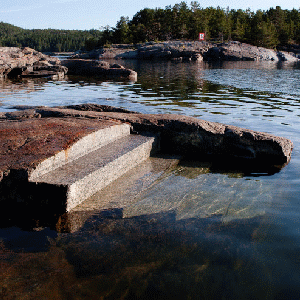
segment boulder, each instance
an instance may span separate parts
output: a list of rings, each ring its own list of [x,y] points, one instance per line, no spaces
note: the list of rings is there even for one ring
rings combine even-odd
[[[113,79],[123,79],[127,80],[136,81],[137,79],[137,73],[131,69],[127,69],[122,66],[118,64],[111,64],[105,61],[101,61],[92,59],[69,59],[62,61],[63,66],[68,67],[68,74],[73,75],[81,75],[96,76],[108,78]]]
[[[46,55],[27,47],[23,48],[13,47],[0,47],[0,78],[11,77],[45,77],[53,79],[62,79],[67,72],[67,68],[62,66],[59,59],[57,58]]]

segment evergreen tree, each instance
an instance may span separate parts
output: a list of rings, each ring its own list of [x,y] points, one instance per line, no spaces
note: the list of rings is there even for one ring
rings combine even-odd
[[[137,12],[130,21],[128,17],[122,16],[114,28],[106,26],[99,30],[55,30],[51,29],[43,30],[27,30],[0,21],[0,46],[6,46],[31,47],[39,51],[65,51],[90,50],[110,43],[138,43],[148,41],[179,39],[197,40],[200,32],[205,32],[207,40],[236,40],[249,43],[254,45],[272,48],[290,43],[300,43],[300,10],[283,10],[278,6],[265,11],[260,10],[253,12],[249,10],[233,10],[212,7],[202,8],[197,1],[192,1],[189,6],[185,1],[177,4],[155,9],[145,8]]]

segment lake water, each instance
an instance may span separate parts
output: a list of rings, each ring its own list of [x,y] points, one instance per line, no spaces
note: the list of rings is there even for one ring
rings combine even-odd
[[[274,63],[242,62],[230,62],[215,64],[189,62],[185,63],[128,61],[119,62],[138,72],[138,82],[104,82],[97,78],[69,77],[62,81],[30,80],[0,82],[0,111],[10,111],[14,105],[41,105],[54,106],[72,104],[95,103],[121,107],[145,113],[169,113],[184,114],[211,121],[219,122],[270,133],[291,139],[295,145],[290,163],[275,174],[262,173],[248,174],[241,170],[223,169],[206,161],[193,162],[170,157],[159,157],[151,159],[87,201],[69,218],[76,221],[73,230],[57,230],[64,225],[35,226],[33,229],[4,224],[0,230],[0,295],[4,299],[300,299],[300,133],[300,66]]]

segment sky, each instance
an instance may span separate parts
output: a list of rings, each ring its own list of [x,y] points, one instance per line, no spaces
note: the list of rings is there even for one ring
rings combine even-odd
[[[8,23],[26,29],[74,29],[79,30],[100,29],[104,26],[108,25],[114,27],[121,16],[132,18],[134,14],[144,8],[164,8],[169,5],[174,5],[181,2],[181,0],[176,1],[172,0],[153,0],[149,1],[145,0],[110,0],[106,1],[102,0],[0,0],[0,22]],[[266,10],[272,7],[281,6],[282,9],[300,9],[300,4],[299,0],[230,0],[199,0],[198,2],[202,8],[209,7],[217,7],[235,9],[245,9],[250,8],[251,12],[259,9]],[[192,1],[186,1],[188,4]]]

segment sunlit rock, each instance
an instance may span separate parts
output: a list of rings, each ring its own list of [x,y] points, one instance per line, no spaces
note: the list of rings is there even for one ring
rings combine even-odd
[[[22,48],[14,47],[0,47],[0,77],[20,77],[18,78],[27,77],[45,77],[53,79],[62,79],[67,72],[67,68],[62,66],[59,59],[46,55],[27,47]]]

